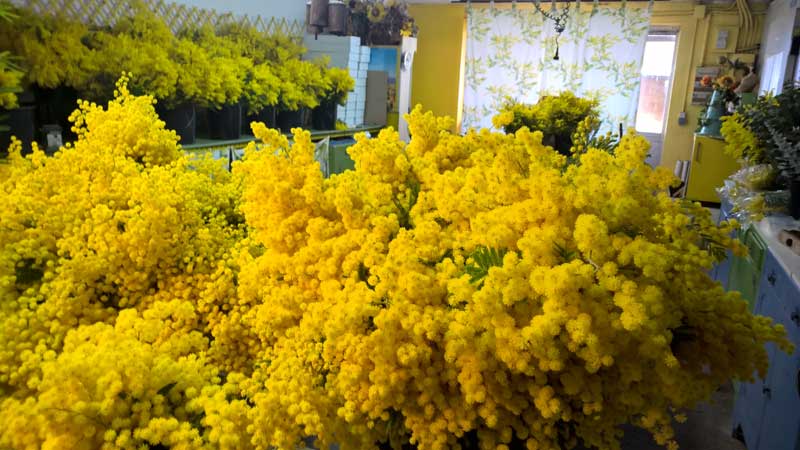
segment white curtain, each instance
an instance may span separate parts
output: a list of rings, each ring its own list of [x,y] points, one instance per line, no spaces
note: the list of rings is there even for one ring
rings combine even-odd
[[[544,94],[570,90],[578,95],[596,97],[600,102],[601,116],[607,129],[616,129],[621,122],[625,128],[633,125],[637,105],[641,64],[651,15],[652,1],[645,7],[627,4],[624,0],[617,5],[600,5],[596,1],[588,8],[572,3],[565,30],[558,39],[559,60],[555,60],[556,38],[553,21],[545,18],[534,8],[513,7],[500,9],[496,7],[480,8],[467,6],[467,46],[466,50],[463,128],[492,128],[491,121],[507,95],[521,102],[534,103]],[[541,8],[550,13],[552,5],[543,1]],[[555,15],[561,13],[562,3]]]

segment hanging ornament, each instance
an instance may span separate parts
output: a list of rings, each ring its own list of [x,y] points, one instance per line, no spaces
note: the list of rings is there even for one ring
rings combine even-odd
[[[554,29],[556,33],[555,42],[556,46],[556,50],[553,60],[559,60],[559,39],[562,33],[565,31],[567,22],[569,15],[570,6],[569,2],[559,13],[555,0],[552,1],[551,11],[549,12],[545,11],[540,5],[540,1],[536,0],[534,3],[536,8],[545,18],[554,21]]]

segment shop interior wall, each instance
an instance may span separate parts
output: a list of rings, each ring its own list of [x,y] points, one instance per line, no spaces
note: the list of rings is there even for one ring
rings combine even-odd
[[[746,48],[741,48],[746,36],[740,36],[740,18],[737,10],[724,6],[709,7],[690,1],[666,1],[654,3],[652,21],[653,26],[677,28],[679,33],[673,82],[664,136],[664,144],[660,164],[672,170],[677,160],[690,158],[694,133],[702,105],[691,105],[692,87],[696,66],[716,65],[720,56],[737,56],[747,60]],[[464,4],[447,5],[411,4],[411,12],[419,24],[418,50],[413,69],[412,104],[420,104],[438,114],[459,117],[463,98],[463,73],[466,15]],[[754,30],[747,46],[752,47],[760,41],[766,11],[764,5],[753,5]],[[716,49],[717,35],[720,30],[728,31],[728,47]],[[681,112],[686,112],[687,123],[679,126],[678,119]],[[646,2],[631,3],[627,7],[646,7]],[[516,7],[531,7],[528,3]],[[495,7],[508,7],[499,4]]]

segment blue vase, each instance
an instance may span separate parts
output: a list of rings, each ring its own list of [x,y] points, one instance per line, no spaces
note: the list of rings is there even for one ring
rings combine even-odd
[[[704,123],[698,134],[709,136],[720,136],[721,123],[721,119],[725,114],[725,106],[722,92],[715,90],[710,99],[704,117],[703,115]]]

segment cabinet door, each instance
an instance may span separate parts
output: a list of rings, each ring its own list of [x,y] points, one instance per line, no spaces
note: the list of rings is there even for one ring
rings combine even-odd
[[[748,246],[749,256],[745,257],[732,257],[729,271],[729,275],[727,288],[731,290],[739,291],[743,298],[747,300],[751,311],[758,313],[757,304],[757,296],[760,292],[760,287],[764,284],[762,267],[766,250],[766,245],[760,237],[758,231],[751,225],[744,233],[741,238],[743,244]]]
[[[763,412],[764,416],[759,434],[758,450],[798,450],[798,440],[800,433],[800,354],[797,350],[791,355],[771,346],[769,371],[764,387],[766,401]],[[775,298],[765,298],[762,307],[764,315],[770,316],[778,323],[783,325],[796,345],[798,338],[797,327],[786,312],[782,304]]]
[[[759,443],[761,436],[761,429],[766,403],[766,398],[765,383],[763,379],[758,378],[758,373],[754,374],[755,382],[751,383],[743,382],[738,384],[738,389],[733,410],[733,423],[734,429],[741,427],[747,449],[755,450],[759,448]]]
[[[772,299],[779,304],[783,310],[784,314],[780,316],[774,315],[769,316],[776,318],[785,316],[789,321],[785,326],[790,334],[796,333],[800,334],[800,286],[792,280],[787,272],[770,250],[765,257],[761,280],[759,288],[759,292],[764,292],[767,298]],[[800,340],[795,340],[796,345],[800,344]]]
[[[742,382],[736,385],[736,396],[733,411],[733,430],[740,426],[746,446],[750,450],[759,449],[766,406],[769,390],[766,385],[766,380],[759,378],[757,371],[753,374],[754,383]],[[761,310],[765,301],[763,292],[758,294],[756,301],[756,309]],[[775,345],[767,345],[766,349],[771,362],[775,349]]]
[[[721,202],[715,189],[722,186],[725,179],[739,169],[739,163],[724,152],[724,140],[702,136],[695,136],[694,145],[687,188],[686,197],[694,201]]]

